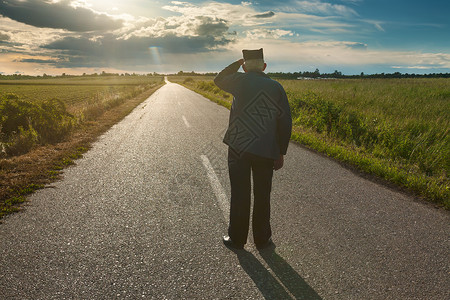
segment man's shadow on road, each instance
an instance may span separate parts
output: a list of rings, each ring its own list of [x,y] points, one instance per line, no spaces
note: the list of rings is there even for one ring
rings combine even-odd
[[[261,256],[273,272],[276,278],[272,275],[260,261],[251,253],[244,250],[236,251],[240,264],[244,270],[254,282],[266,300],[267,299],[294,299],[317,300],[322,299],[288,263],[280,256],[275,251],[275,246],[259,251]]]

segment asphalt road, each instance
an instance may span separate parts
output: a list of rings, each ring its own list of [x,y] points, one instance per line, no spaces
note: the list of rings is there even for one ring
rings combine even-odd
[[[283,169],[275,173],[272,198],[272,222],[276,247],[259,252],[254,247],[250,236],[245,250],[233,252],[223,246],[220,238],[226,233],[229,195],[229,185],[226,160],[226,147],[221,141],[228,122],[229,111],[178,85],[169,82],[98,140],[90,151],[72,167],[67,169],[62,180],[34,194],[23,212],[6,217],[0,227],[0,299],[440,299],[450,299],[449,260],[450,217],[448,213],[417,201],[401,193],[364,178],[329,159],[291,143]]]

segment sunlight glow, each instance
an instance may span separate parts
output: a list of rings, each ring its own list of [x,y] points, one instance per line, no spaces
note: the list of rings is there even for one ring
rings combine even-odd
[[[164,66],[162,62],[160,50],[160,47],[154,46],[150,46],[149,49],[152,59],[152,63],[154,67],[157,67],[159,72],[164,72]]]
[[[159,51],[159,47],[157,47],[151,46],[153,47],[149,47],[150,52],[152,56],[154,63],[160,65],[161,63],[161,59]]]

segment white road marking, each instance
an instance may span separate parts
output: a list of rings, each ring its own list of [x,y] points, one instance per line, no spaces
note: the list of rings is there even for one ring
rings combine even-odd
[[[191,126],[184,115],[183,114],[182,118],[186,126],[186,127],[190,128]]]
[[[230,205],[226,194],[208,158],[206,155],[201,155],[202,162],[205,167],[207,171],[207,174],[215,195],[220,208],[222,211],[225,221],[228,221],[229,217],[229,207]]]

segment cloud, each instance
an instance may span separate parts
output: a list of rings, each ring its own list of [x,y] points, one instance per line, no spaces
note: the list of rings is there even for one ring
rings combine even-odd
[[[142,37],[163,37],[167,35],[184,36],[212,36],[220,40],[229,35],[228,30],[229,28],[227,20],[216,17],[189,15],[184,16],[151,19],[143,18],[137,20],[137,21],[125,24],[124,28],[115,32],[121,39],[128,39],[133,36]]]
[[[278,39],[284,36],[293,36],[294,34],[293,32],[288,30],[274,29],[273,30],[269,29],[254,29],[245,32],[247,38],[249,38],[253,40],[263,39],[267,39],[271,38],[274,39]]]
[[[202,17],[200,16],[196,18],[202,22],[195,28],[195,33],[200,36],[212,36],[219,37],[224,35],[228,30],[227,22],[225,20],[216,18],[206,17]]]
[[[66,37],[43,46],[41,48],[56,51],[62,59],[56,62],[57,65],[63,67],[73,67],[90,66],[94,67],[103,66],[110,66],[117,67],[127,65],[134,65],[147,64],[151,63],[154,58],[150,49],[157,48],[161,55],[184,54],[194,53],[198,54],[207,52],[228,44],[231,41],[225,38],[218,39],[212,35],[198,36],[177,36],[173,34],[153,37],[133,36],[127,39],[118,39],[113,35],[108,35],[97,38],[83,37]]]
[[[29,58],[26,58],[22,59],[17,59],[12,61],[17,62],[34,63],[43,64],[55,64],[59,63],[59,61],[54,59],[41,59]]]
[[[136,18],[130,16],[124,19],[123,26],[116,30],[108,32],[68,32],[60,29],[38,28],[6,18],[0,18],[0,27],[5,28],[8,35],[14,37],[15,43],[24,42],[22,53],[30,55],[48,55],[57,58],[53,60],[49,59],[36,59],[32,58],[16,59],[16,62],[29,63],[40,63],[53,65],[59,67],[89,67],[104,66],[145,65],[152,61],[153,57],[149,48],[158,49],[162,56],[177,54],[203,53],[222,49],[236,38],[236,32],[228,32],[228,21],[219,17],[189,14],[176,17],[157,18],[151,19],[143,17]],[[12,47],[0,46],[0,50],[13,51]]]
[[[42,64],[56,68],[105,67],[128,68],[132,66],[145,68],[144,66],[167,63],[171,60],[180,58],[179,63],[183,63],[182,57],[200,54],[204,55],[211,51],[223,51],[227,45],[233,42],[237,37],[236,31],[229,32],[229,21],[223,18],[223,14],[217,16],[204,14],[201,8],[198,12],[184,11],[181,16],[175,16],[151,18],[129,16],[122,18],[123,22],[121,27],[109,32],[94,31],[82,32],[69,32],[62,29],[40,28],[7,18],[0,17],[0,28],[5,32],[3,38],[11,37],[15,43],[23,43],[20,50],[0,43],[0,51],[21,53],[28,56],[16,58],[12,61],[22,64]],[[73,8],[68,1],[60,1],[59,4],[69,9],[79,9],[93,13],[92,11],[84,7],[82,2],[77,2],[77,6]],[[171,4],[180,6],[184,10],[192,6],[188,3],[174,2]],[[14,2],[20,7],[32,7],[30,3]],[[53,3],[39,4],[51,11]],[[221,6],[216,3],[212,6],[219,12]],[[236,9],[235,6],[224,5],[229,8]],[[10,5],[12,1],[1,5]]]
[[[272,11],[270,11],[265,13],[253,15],[254,18],[269,18],[274,16],[276,14]]]
[[[104,31],[117,29],[121,27],[123,23],[121,19],[116,19],[111,16],[104,13],[99,13],[94,11],[89,8],[83,6],[78,2],[73,4],[67,0],[55,1],[51,2],[42,0],[26,1],[12,0],[0,1],[0,14],[16,21],[37,27],[44,28],[55,28],[78,32],[99,31]]]
[[[317,0],[313,0],[311,1],[294,1],[293,5],[297,11],[305,13],[309,13],[323,15],[329,15],[348,16],[358,16],[358,13],[353,9],[347,6],[339,4],[333,4],[324,2]]]
[[[24,24],[5,17],[0,17],[0,28],[2,29],[2,33],[9,36],[9,39],[0,43],[0,49],[2,53],[13,52],[35,55],[41,54],[42,50],[39,46],[61,38],[70,33],[61,29],[39,28]]]
[[[281,24],[289,24],[289,28],[292,30],[298,30],[303,32],[308,31],[316,33],[323,35],[339,33],[349,33],[358,28],[355,24],[335,19],[337,18],[331,17],[317,16],[308,14],[300,13],[294,13],[279,12],[277,15],[277,22]]]
[[[162,8],[168,11],[179,13],[184,17],[205,16],[225,20],[229,23],[236,26],[250,26],[264,24],[270,22],[269,20],[265,21],[264,19],[272,19],[275,15],[275,13],[271,11],[264,13],[259,13],[249,4],[245,2],[240,4],[236,4],[213,2],[207,2],[201,5],[196,5],[184,2],[171,1],[172,5],[163,6]],[[258,20],[258,22],[254,21]]]
[[[345,47],[355,50],[366,50],[368,49],[368,45],[364,43],[356,42],[342,42],[342,45]]]
[[[6,34],[0,32],[0,42],[2,42],[10,40],[10,36]]]
[[[231,51],[237,56],[240,50],[246,48],[264,48],[265,58],[268,64],[268,71],[293,71],[293,67],[298,66],[298,70],[304,70],[308,67],[314,71],[315,68],[332,70],[337,69],[357,69],[360,73],[365,67],[372,66],[381,66],[387,71],[394,66],[401,68],[405,68],[417,69],[418,66],[425,67],[432,69],[450,69],[450,54],[442,53],[425,53],[409,51],[372,50],[365,44],[357,42],[347,41],[320,41],[294,42],[289,40],[272,38],[271,37],[254,40],[250,38],[240,40],[230,45]],[[276,69],[272,69],[275,64]]]

